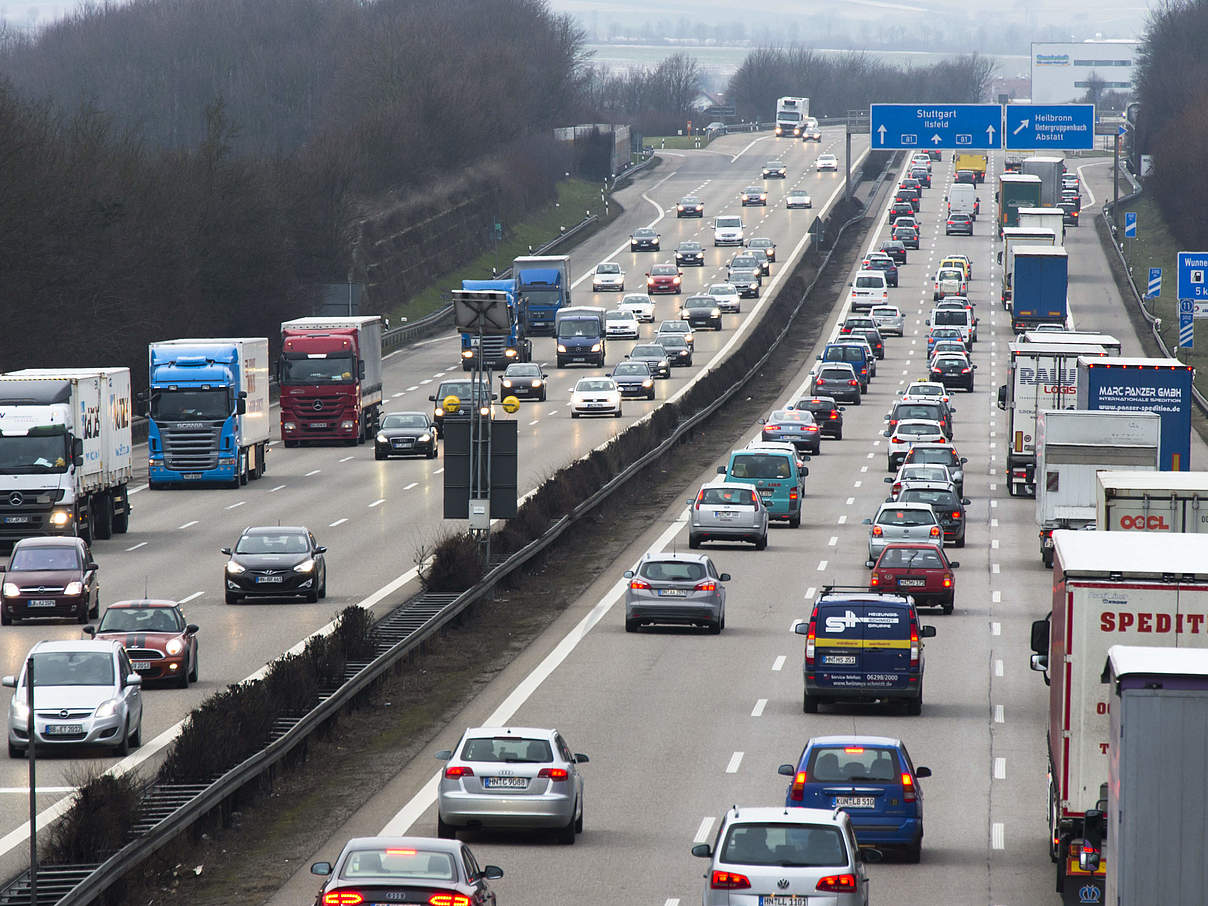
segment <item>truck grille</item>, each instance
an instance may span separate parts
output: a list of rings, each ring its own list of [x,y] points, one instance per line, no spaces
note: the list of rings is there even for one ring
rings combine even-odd
[[[339,417],[344,411],[346,398],[339,396],[309,396],[299,395],[289,397],[287,402],[293,414],[300,419],[330,419]]]
[[[507,344],[507,337],[495,336],[489,336],[481,338],[481,352],[485,360],[493,360],[503,359]]]
[[[0,490],[0,539],[17,538],[44,534],[51,530],[48,520],[52,508],[64,495],[62,490],[38,492],[23,490]]]
[[[206,427],[198,428],[189,428],[165,427],[161,429],[165,467],[172,470],[193,472],[209,470],[217,467],[219,440],[219,429]]]

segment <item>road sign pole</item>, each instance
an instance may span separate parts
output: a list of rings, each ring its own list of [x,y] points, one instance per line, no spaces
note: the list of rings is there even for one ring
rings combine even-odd
[[[845,166],[846,170],[845,187],[845,202],[850,203],[852,194],[851,187],[851,178],[852,174],[851,167],[851,119],[850,115],[846,118],[845,125]]]
[[[1120,137],[1117,131],[1114,141],[1113,179],[1114,197],[1112,210],[1114,233],[1118,233],[1120,226],[1119,213],[1118,209],[1119,203],[1119,163]]]

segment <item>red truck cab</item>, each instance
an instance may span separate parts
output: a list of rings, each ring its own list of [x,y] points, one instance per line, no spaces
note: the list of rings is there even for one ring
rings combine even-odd
[[[282,353],[278,365],[282,441],[287,448],[303,442],[342,442],[354,445],[372,437],[378,426],[382,399],[381,360],[381,319],[375,316],[355,316],[346,318],[303,318],[282,324]]]

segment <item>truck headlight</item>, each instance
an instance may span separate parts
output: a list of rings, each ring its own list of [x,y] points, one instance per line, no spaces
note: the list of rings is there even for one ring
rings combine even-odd
[[[505,357],[511,358],[517,356],[517,350],[509,348],[505,352]]]
[[[474,357],[474,350],[462,350],[462,357],[466,359],[470,359]]]
[[[314,570],[315,566],[315,562],[313,558],[309,558],[293,567],[293,572],[308,574]]]
[[[341,422],[340,427],[345,430],[351,430],[355,427],[355,423],[350,420],[346,420]]]
[[[56,509],[51,514],[49,521],[52,526],[61,527],[71,523],[72,515],[69,510],[61,509]]]
[[[284,431],[292,431],[296,430],[296,423],[289,421],[284,422],[282,426]]]
[[[564,344],[557,344],[557,352],[564,353],[566,352],[566,348]]]
[[[589,351],[594,352],[599,352],[601,348],[601,343],[594,343]]]
[[[437,417],[444,417],[444,410],[440,407],[436,407],[434,410],[434,415]]]
[[[4,597],[18,597],[20,594],[20,589],[15,583],[9,582],[4,582],[2,590]]]
[[[83,591],[82,581],[74,580],[66,584],[64,591],[65,596],[79,596]]]
[[[233,560],[227,563],[226,568],[226,572],[231,575],[237,575],[246,571],[244,566]]]
[[[170,655],[179,655],[184,649],[184,643],[179,638],[175,638],[168,641],[167,645],[165,646],[166,652]]]

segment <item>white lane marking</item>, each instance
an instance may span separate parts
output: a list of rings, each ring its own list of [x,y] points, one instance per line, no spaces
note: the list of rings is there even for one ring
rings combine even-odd
[[[348,522],[348,518],[344,517],[329,524],[329,527],[336,527],[345,523]]]
[[[780,654],[774,661],[771,669],[775,672],[781,671],[786,660],[786,656]]]
[[[860,471],[862,473],[867,473],[868,469],[868,465],[863,465],[865,466],[861,466]],[[870,456],[872,455],[871,453]]]
[[[847,515],[842,515],[838,517],[837,523],[840,525],[846,524],[847,520]]]
[[[711,832],[715,819],[712,817],[704,817],[701,822],[693,841],[695,843],[700,843],[707,842]]]
[[[179,600],[178,603],[182,604],[187,603],[200,597],[204,595],[204,591],[197,591]]]
[[[996,590],[992,592],[992,603],[1001,603],[1001,591]]]
[[[368,505],[369,508],[375,508],[379,506],[386,501],[384,498],[379,498]]]
[[[319,474],[321,470],[320,469],[316,469],[306,473],[304,477],[310,477],[314,475]]]
[[[993,719],[995,723],[1005,723],[1005,710],[1003,705],[999,704],[994,706],[994,714]]]
[[[990,523],[992,528],[996,528],[999,526],[999,522],[997,518],[992,518]]]
[[[409,392],[411,392],[418,389],[418,385],[412,385],[411,387],[405,388],[404,393]]]
[[[992,832],[991,836],[992,848],[996,850],[1005,850],[1005,835],[1004,824],[1001,822],[994,822],[992,825]]]
[[[823,560],[818,563],[817,571],[825,571],[828,565],[828,560]]]
[[[1004,667],[1002,659],[995,659],[994,664],[994,672],[996,677],[1002,677],[1004,674]]]
[[[1006,758],[1000,756],[994,758],[993,767],[993,775],[995,780],[1002,780],[1006,779]]]
[[[136,544],[130,547],[126,548],[126,552],[130,552],[138,549],[147,545],[149,543],[145,541]]]
[[[854,497],[848,497],[846,500],[846,505],[851,505],[854,503],[855,499]]]
[[[992,563],[992,574],[999,574],[1001,570],[1000,563]]]
[[[443,473],[445,467],[441,467],[443,468],[438,469],[433,472],[433,475],[437,475]]]
[[[1001,635],[1001,623],[997,621],[993,621],[991,624],[991,630],[992,636],[996,636],[996,637]]]
[[[679,906],[680,902],[679,898],[669,898],[665,901],[664,906]]]
[[[726,768],[726,773],[733,774],[738,772],[744,753],[741,751],[735,751],[732,756]]]
[[[747,151],[757,143],[761,141],[766,140],[769,136],[763,136],[753,140],[730,159],[732,164]]]
[[[402,391],[391,394],[391,398],[397,398],[403,395],[404,395],[405,391]]]
[[[239,501],[235,503],[227,506],[226,505],[225,509],[230,510],[243,506],[247,501]]]
[[[285,488],[287,486],[285,485],[280,485],[270,489],[269,493],[277,492],[278,491]]]
[[[191,527],[194,525],[198,524],[198,520],[192,520],[177,527],[180,531]]]
[[[991,544],[991,549],[999,549],[999,539],[992,539]]]
[[[860,480],[856,480],[853,485],[853,487],[858,488],[862,487],[862,481]]]
[[[838,537],[836,536],[831,536],[828,541],[828,546],[832,546],[832,547],[837,545]]]
[[[762,716],[766,707],[768,700],[766,699],[758,699],[755,704],[751,714],[752,717],[758,717]]]
[[[419,382],[421,386],[429,384],[433,382],[433,379],[424,379]]]
[[[804,596],[807,599],[811,599],[815,596],[816,592],[816,587],[811,586],[806,589]],[[792,624],[795,625],[797,621],[795,619]],[[789,630],[792,631],[792,625]]]
[[[538,419],[535,419],[529,422],[529,426],[533,426],[537,425],[539,421]]]
[[[992,508],[997,508],[998,504],[998,503],[997,499],[990,499],[990,504]]]
[[[340,463],[344,463],[352,460],[355,458],[352,456],[348,456],[342,458],[337,461]]]
[[[144,484],[134,488],[128,489],[127,496],[146,490],[148,486]]]
[[[411,482],[402,489],[406,491],[418,486],[418,482]]]
[[[873,459],[875,454],[871,452],[867,454],[866,453],[866,458],[869,459]]]

